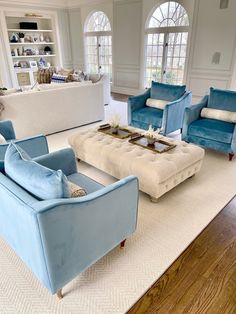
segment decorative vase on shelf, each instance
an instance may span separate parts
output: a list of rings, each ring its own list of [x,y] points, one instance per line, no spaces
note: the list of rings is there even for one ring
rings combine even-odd
[[[20,38],[19,37],[20,43],[24,43],[24,38]]]
[[[44,36],[41,34],[39,37],[40,42],[43,42],[44,40]]]

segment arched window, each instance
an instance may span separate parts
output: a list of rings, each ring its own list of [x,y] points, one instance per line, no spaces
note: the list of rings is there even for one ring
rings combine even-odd
[[[104,12],[99,11],[93,13],[88,19],[85,25],[85,37],[86,55],[86,59],[87,71],[90,73],[104,73],[110,75],[110,78],[112,78],[112,37],[111,26],[108,18]]]
[[[189,20],[186,10],[179,3],[172,1],[164,3],[157,8],[148,20],[146,27],[146,50],[145,59],[146,63],[145,76],[145,85],[150,86],[152,80],[171,84],[182,84],[184,77],[184,69],[186,61],[187,43],[188,38]]]

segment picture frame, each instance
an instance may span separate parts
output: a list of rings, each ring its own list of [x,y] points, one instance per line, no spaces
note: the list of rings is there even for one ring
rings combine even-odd
[[[34,69],[39,67],[38,66],[37,61],[29,61],[29,64],[30,68]]]

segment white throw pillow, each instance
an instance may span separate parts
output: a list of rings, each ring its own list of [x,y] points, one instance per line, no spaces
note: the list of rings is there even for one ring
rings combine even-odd
[[[146,102],[146,106],[155,108],[164,110],[166,105],[170,102],[168,101],[157,99],[148,98]]]
[[[223,110],[221,110],[210,108],[203,108],[201,112],[201,117],[206,118],[219,120],[232,123],[236,123],[236,112],[227,111]]]
[[[72,182],[68,181],[69,189],[71,197],[72,198],[80,197],[85,196],[87,195],[86,191],[81,187],[77,185]]]
[[[4,144],[7,143],[7,142],[3,135],[1,133],[0,136],[0,144]]]

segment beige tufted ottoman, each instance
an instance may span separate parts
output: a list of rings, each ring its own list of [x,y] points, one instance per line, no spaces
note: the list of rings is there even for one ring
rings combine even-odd
[[[204,150],[197,146],[180,141],[175,141],[169,138],[165,138],[166,141],[175,143],[177,146],[165,153],[159,154],[130,143],[127,141],[130,139],[120,139],[98,132],[96,128],[77,133],[69,138],[69,143],[73,149],[77,158],[82,160],[103,171],[119,179],[129,175],[136,175],[139,179],[140,190],[150,195],[152,201],[156,201],[159,197],[199,171],[201,167],[204,154]],[[130,131],[142,133],[144,130],[128,127]]]

